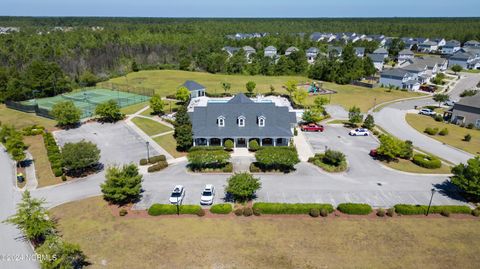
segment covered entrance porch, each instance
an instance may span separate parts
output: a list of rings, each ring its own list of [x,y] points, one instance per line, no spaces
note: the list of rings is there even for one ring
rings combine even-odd
[[[289,146],[291,138],[289,137],[260,137],[256,138],[250,137],[231,137],[227,138],[223,137],[222,138],[218,137],[209,137],[203,138],[194,137],[193,146],[224,146],[227,140],[231,140],[234,144],[234,148],[248,148],[251,141],[256,140],[259,146]]]

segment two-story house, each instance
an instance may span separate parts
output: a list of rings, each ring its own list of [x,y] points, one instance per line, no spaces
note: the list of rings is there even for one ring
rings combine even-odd
[[[461,49],[461,44],[459,41],[455,40],[451,40],[447,42],[446,43],[442,48],[442,54],[449,55],[451,55],[455,53]]]
[[[277,51],[276,47],[272,46],[267,46],[269,47],[266,47],[264,51],[264,55],[265,57],[276,58],[277,56]]]
[[[307,62],[313,64],[318,56],[319,52],[319,49],[314,47],[310,47],[306,52]]]
[[[409,49],[403,49],[405,50],[401,50],[398,55],[398,62],[401,63],[414,58],[414,53]]]
[[[418,90],[420,87],[420,83],[417,79],[417,75],[409,72],[409,71],[399,68],[394,68],[392,69],[387,69],[381,72],[380,80],[380,84],[386,87],[391,86],[401,88],[399,89]]]

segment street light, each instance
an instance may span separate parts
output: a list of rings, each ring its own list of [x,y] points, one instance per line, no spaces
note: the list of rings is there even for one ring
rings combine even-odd
[[[435,195],[436,190],[437,189],[433,188],[431,190],[431,197],[428,208],[427,209],[426,216],[428,216],[431,205],[433,199],[434,193]]]
[[[147,160],[149,163],[149,141],[146,141],[147,155]]]

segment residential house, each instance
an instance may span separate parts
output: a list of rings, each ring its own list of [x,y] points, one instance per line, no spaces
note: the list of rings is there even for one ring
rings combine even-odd
[[[423,52],[429,53],[434,52],[438,50],[438,43],[434,41],[426,41],[424,42],[419,44],[418,47],[418,51]]]
[[[292,47],[287,48],[285,52],[285,55],[288,56],[294,52],[300,51],[299,50],[299,49],[295,47],[292,46]]]
[[[196,82],[191,80],[188,80],[183,84],[180,86],[188,89],[190,93],[190,97],[193,99],[194,98],[205,96],[205,94],[206,90],[204,86]]]
[[[356,56],[360,58],[363,58],[365,55],[365,48],[363,47],[356,47],[354,48]]]
[[[410,50],[414,47],[413,46],[418,44],[418,42],[412,38],[410,37],[404,37],[400,39],[404,42],[405,45],[405,49],[406,48]]]
[[[471,40],[469,41],[468,41],[464,43],[464,47],[476,48],[480,48],[480,42],[479,42],[475,40]]]
[[[256,51],[253,47],[249,46],[246,46],[242,47],[242,48],[244,52],[248,62],[251,63],[251,56],[255,54],[256,52]]]
[[[240,48],[227,46],[222,48],[222,51],[224,51],[228,54],[228,58],[232,57],[232,56],[240,50]]]
[[[451,67],[455,65],[458,65],[465,69],[480,69],[480,47],[479,49],[475,49],[470,47],[465,47],[453,54],[449,59],[449,67]]]
[[[451,40],[447,42],[446,42],[444,46],[442,48],[442,54],[451,55],[455,53],[461,49],[461,44],[459,41],[455,40]]]
[[[427,73],[428,69],[428,67],[426,63],[419,61],[421,62],[414,62],[414,63],[401,68],[401,69],[410,74],[414,75],[416,80],[421,84],[429,82],[429,81],[432,77],[431,73]]]
[[[385,58],[384,57],[382,54],[367,54],[367,58],[368,56],[372,61],[376,70],[381,71],[383,70]]]
[[[369,41],[377,41],[382,48],[386,43],[387,41],[387,38],[383,35],[367,35],[365,39]]]
[[[380,48],[376,49],[373,53],[373,54],[380,55],[384,58],[383,59],[389,58],[388,57],[388,51],[384,48]]]
[[[435,42],[436,42],[438,46],[438,47],[442,47],[446,44],[446,40],[443,38],[435,38],[431,40]]]
[[[276,58],[277,56],[277,51],[276,47],[272,46],[267,46],[269,47],[266,47],[264,51],[264,55],[265,57]]]
[[[437,57],[433,57],[423,56],[425,57],[420,57],[407,60],[402,68],[413,73],[418,75],[420,83],[426,83],[438,73],[446,71],[448,67],[448,60],[444,58]]]
[[[398,55],[398,62],[401,63],[414,58],[414,53],[409,49],[405,49],[401,51],[400,51]]]
[[[399,68],[394,68],[392,69],[387,69],[381,72],[380,79],[380,84],[386,87],[395,87],[400,89],[417,90],[420,88],[420,84],[418,80],[416,75],[406,70]]]
[[[466,125],[473,124],[476,128],[480,128],[480,93],[475,94],[477,95],[462,98],[459,102],[455,103],[451,110],[446,113],[451,123],[458,124]]]
[[[204,106],[194,106],[189,113],[192,124],[193,138],[193,146],[202,146],[224,145],[225,141],[230,140],[234,142],[234,147],[242,147],[247,148],[251,140],[256,140],[260,146],[288,146],[293,136],[293,128],[296,123],[296,113],[289,111],[288,106],[278,106],[272,102],[255,102],[241,93],[239,93],[231,99],[225,102],[209,102]]]
[[[314,63],[316,59],[317,58],[319,53],[319,49],[314,47],[310,47],[306,52],[306,55],[308,63]]]
[[[343,50],[343,48],[342,47],[334,46],[328,46],[327,51],[328,56],[331,57],[341,57]]]

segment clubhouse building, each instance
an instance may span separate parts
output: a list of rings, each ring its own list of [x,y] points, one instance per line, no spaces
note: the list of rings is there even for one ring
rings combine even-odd
[[[237,148],[243,147],[247,148],[250,141],[256,140],[260,146],[288,146],[293,135],[293,128],[296,122],[296,113],[290,111],[289,106],[281,105],[269,99],[259,100],[255,101],[240,93],[230,99],[209,99],[205,97],[198,99],[193,99],[190,105],[189,113],[193,129],[193,139],[194,146],[223,146],[226,140],[232,140]]]

